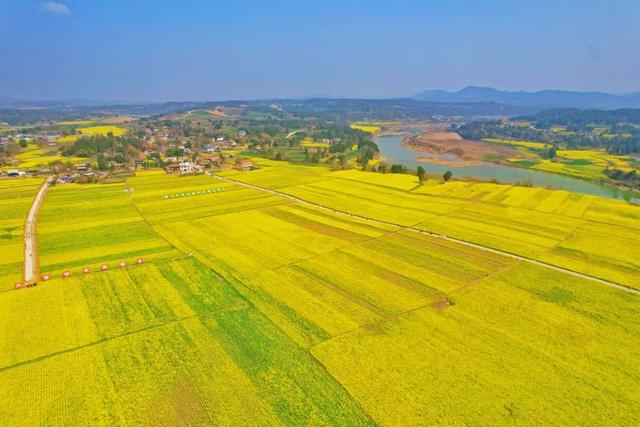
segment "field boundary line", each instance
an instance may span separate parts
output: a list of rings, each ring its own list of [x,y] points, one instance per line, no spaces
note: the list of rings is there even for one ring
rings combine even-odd
[[[130,202],[133,207],[138,215],[149,229],[159,238],[175,250],[184,255],[185,256],[189,256],[188,254],[181,250],[157,231],[152,225],[150,221],[143,214],[136,202],[131,193],[129,193]]]
[[[620,201],[617,199],[611,199],[580,193],[573,193],[576,194],[580,194],[591,198],[587,207],[579,216],[563,216],[553,212],[547,212],[538,210],[533,208],[529,208],[488,200],[478,200],[471,202],[484,205],[508,208],[513,208],[556,217],[581,220],[590,223],[623,228],[635,232],[639,232],[640,229],[623,224],[613,224],[609,222],[594,219],[584,218],[594,201],[599,199]],[[411,191],[407,193],[420,197],[427,197],[437,199],[453,199],[463,201],[470,201],[470,199],[458,196],[443,196],[439,194],[419,193]],[[553,189],[550,191],[569,191],[567,190]],[[520,187],[524,189],[529,187]],[[506,192],[508,188],[502,191]],[[495,184],[498,185],[506,185],[504,184]]]
[[[244,305],[242,306],[233,305],[235,306],[226,307],[204,313],[197,314],[169,320],[159,323],[145,326],[134,330],[125,332],[75,346],[45,354],[29,359],[24,360],[8,365],[0,367],[0,373],[6,371],[27,365],[40,362],[54,357],[97,346],[112,341],[123,338],[158,329],[181,323],[185,321],[196,319],[206,319],[220,313],[243,310],[250,308]]]
[[[382,220],[375,219],[329,207],[324,205],[308,201],[286,193],[235,180],[227,177],[223,177],[209,172],[204,173],[219,180],[229,182],[249,188],[270,193],[276,195],[307,205],[312,206],[335,213],[349,216],[350,217],[404,229],[436,238],[449,241],[481,250],[523,261],[546,268],[598,283],[613,288],[637,295],[640,295],[640,290],[621,284],[602,279],[572,270],[522,256],[459,239],[445,235],[431,232],[410,226],[404,226],[394,223]]]

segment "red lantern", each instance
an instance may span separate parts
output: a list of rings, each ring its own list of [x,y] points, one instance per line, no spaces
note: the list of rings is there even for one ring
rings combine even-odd
[[[64,271],[63,273],[63,277],[66,278],[67,278],[71,276],[71,272],[69,271]]]
[[[102,264],[101,266],[101,270],[104,271],[108,270],[108,265],[106,264]]]
[[[22,288],[23,286],[22,282],[16,282],[15,284],[15,288],[18,289]]]
[[[143,259],[141,258],[137,258],[136,260],[136,264],[143,264]]]
[[[119,267],[126,267],[126,262],[124,261],[122,261],[119,263]]]

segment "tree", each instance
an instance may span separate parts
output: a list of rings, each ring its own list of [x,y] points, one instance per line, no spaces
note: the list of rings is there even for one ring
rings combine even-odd
[[[445,182],[449,181],[450,180],[452,176],[452,172],[451,171],[447,171],[443,174],[443,178]]]
[[[426,180],[425,179],[426,171],[425,170],[422,166],[418,166],[417,169],[417,175],[421,184],[422,183]]]
[[[398,173],[403,174],[401,173],[406,173],[407,169],[404,165],[400,164],[393,164],[391,167],[391,173]]]
[[[365,170],[370,160],[372,160],[375,154],[374,150],[370,147],[366,146],[360,149],[360,155],[358,161],[361,165],[363,170]]]
[[[340,164],[341,168],[344,169],[347,167],[348,163],[347,157],[343,154],[339,156],[338,157]]]
[[[19,143],[20,147],[25,148],[26,148],[28,144],[26,139],[25,138],[21,138],[19,141]]]

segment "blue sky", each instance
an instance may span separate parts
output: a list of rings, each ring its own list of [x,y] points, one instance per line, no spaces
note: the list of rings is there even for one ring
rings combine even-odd
[[[62,0],[55,2],[24,0],[0,0],[0,95],[30,99],[64,99],[75,98],[142,101],[239,99],[317,95],[372,97],[406,96],[429,88],[458,89],[471,84],[514,90],[564,89],[621,92],[640,90],[640,1],[514,1],[373,1],[341,1],[103,0]]]

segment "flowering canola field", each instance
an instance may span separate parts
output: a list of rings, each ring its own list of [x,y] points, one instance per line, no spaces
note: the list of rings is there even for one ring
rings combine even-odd
[[[0,393],[4,403],[23,393],[39,403],[26,410],[18,405],[3,405],[1,419],[28,424],[90,424],[290,425],[559,424],[634,425],[640,423],[640,352],[637,348],[639,296],[507,256],[416,232],[421,228],[638,287],[638,267],[633,256],[640,215],[636,206],[567,192],[481,183],[455,182],[418,186],[415,177],[372,174],[266,161],[255,172],[224,171],[223,176],[300,197],[313,205],[206,176],[184,176],[143,173],[119,185],[56,186],[45,198],[40,239],[43,264],[52,268],[76,268],[98,258],[119,259],[141,249],[150,251],[144,264],[52,280],[35,288],[0,293]],[[352,213],[384,222],[352,217]]]
[[[0,250],[2,254],[0,261],[0,291],[13,288],[16,282],[21,280],[23,261],[23,243],[24,221],[43,180],[39,178],[19,178],[17,179],[0,179]]]
[[[633,336],[639,332],[633,317],[640,304],[638,297],[562,273],[470,247],[303,204],[215,179],[205,184],[228,189],[182,210],[175,206],[170,221],[156,221],[152,218],[165,218],[163,203],[146,195],[159,190],[135,191],[134,199],[155,230],[171,242],[240,287],[239,291],[300,347],[308,350],[344,387],[374,421],[383,425],[416,424],[429,420],[478,423],[542,423],[575,419],[606,424],[605,412],[629,421],[640,419],[640,413],[628,406],[640,398],[634,384],[640,371]],[[579,233],[596,223],[632,232],[639,211],[627,204],[565,192],[489,184],[453,182],[442,185],[416,186],[415,178],[369,174],[353,171],[327,173],[322,168],[297,167],[273,161],[256,172],[228,172],[223,175],[254,185],[274,189],[328,207],[401,225],[418,227],[533,258],[541,258],[572,242],[585,241]],[[600,271],[573,263],[569,267],[635,286],[638,277],[631,267],[616,277],[619,264],[635,262],[621,252],[605,257],[605,250],[593,242],[580,253],[594,262],[605,258]],[[167,179],[180,191],[182,178]],[[136,188],[145,188],[145,178],[140,178]],[[639,244],[630,239],[626,246]]]
[[[112,425],[116,424],[209,425],[253,424],[257,420],[270,425],[311,424],[366,425],[369,421],[350,396],[307,353],[296,346],[230,284],[191,257],[67,279],[58,279],[29,290],[0,293],[0,400],[5,403],[0,411],[5,424]],[[31,404],[27,407],[11,403],[20,395],[29,396]]]
[[[38,220],[38,241],[40,253],[40,269],[42,273],[57,275],[68,269],[73,274],[80,273],[85,266],[97,271],[105,263],[114,267],[121,261],[132,263],[139,257],[149,260],[174,257],[179,254],[172,246],[158,236],[147,226],[134,207],[123,183],[104,185],[84,185],[72,184],[56,185],[49,189]]]

